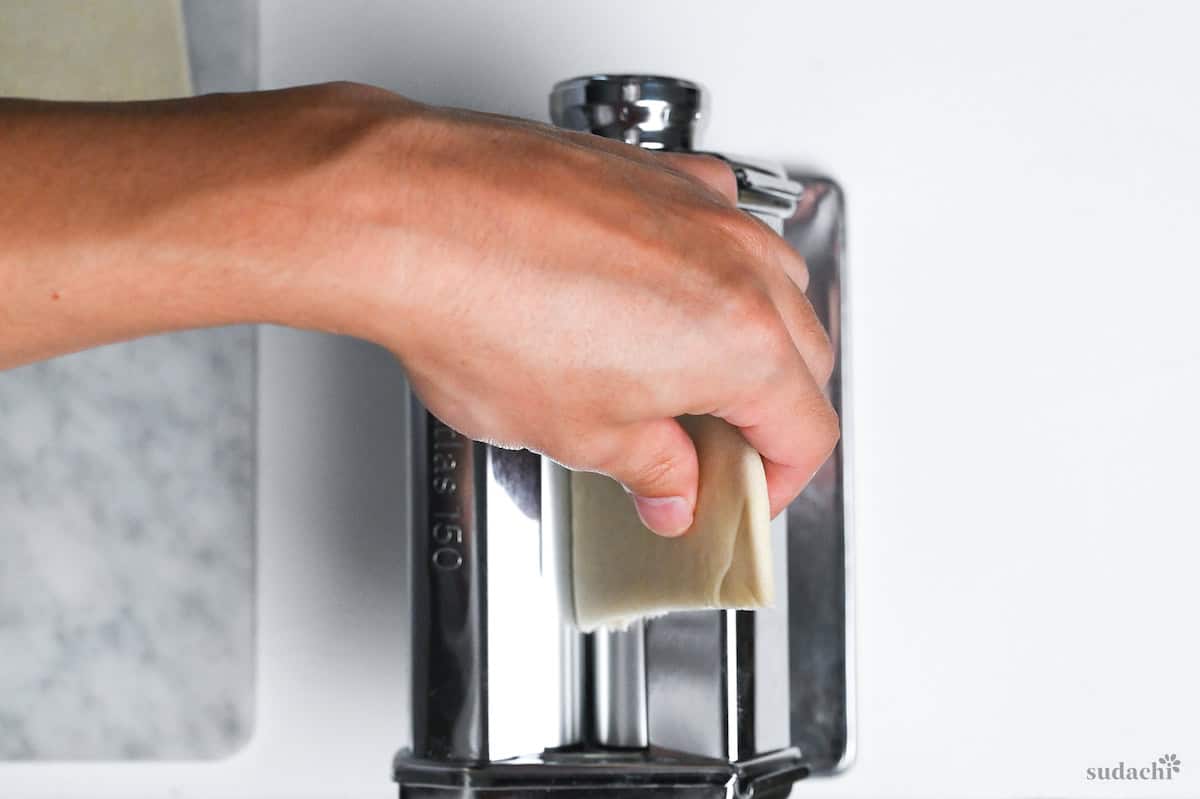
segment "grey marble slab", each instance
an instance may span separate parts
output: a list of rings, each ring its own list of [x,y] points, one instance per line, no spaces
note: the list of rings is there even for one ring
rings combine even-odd
[[[247,326],[157,336],[80,353],[0,373],[0,760],[209,759],[234,752],[251,734],[254,702],[255,532],[255,331]],[[197,92],[253,89],[257,79],[257,3],[238,0],[184,2],[194,86]]]
[[[249,730],[253,695],[254,465],[253,329],[230,328],[154,337],[48,361],[0,374],[0,673],[0,757],[12,759],[198,758],[221,755],[237,745]]]

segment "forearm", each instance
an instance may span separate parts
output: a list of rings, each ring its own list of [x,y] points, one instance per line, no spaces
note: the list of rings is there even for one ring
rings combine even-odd
[[[678,533],[689,524],[697,486],[695,449],[675,416],[714,414],[736,425],[762,454],[774,513],[786,505],[829,453],[837,437],[837,419],[820,389],[832,370],[832,350],[804,293],[805,264],[776,234],[736,208],[732,174],[720,162],[655,156],[632,146],[503,117],[427,107],[370,86],[334,85],[156,103],[80,105],[0,101],[0,369],[112,341],[178,329],[247,322],[267,322],[354,335],[387,347],[405,363],[411,384],[433,412],[468,437],[534,448],[567,465],[610,474],[656,507],[657,529]]]
[[[326,214],[322,206],[337,207],[337,156],[363,125],[361,107],[313,109],[306,99],[328,99],[317,90],[129,104],[74,104],[0,99],[0,369],[96,345],[170,330],[249,322],[270,322],[336,328],[335,296],[320,285],[337,273],[321,260],[338,257],[337,233],[328,227],[348,224],[347,211]]]

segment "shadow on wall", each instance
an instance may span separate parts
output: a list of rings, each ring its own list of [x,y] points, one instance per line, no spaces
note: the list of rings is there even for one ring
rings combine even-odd
[[[208,0],[182,0],[190,67],[194,92],[198,94],[232,91],[250,91],[258,87],[258,45],[259,31],[258,0],[223,0],[219,3]]]
[[[288,460],[285,469],[269,474],[274,502],[283,501],[284,529],[297,525],[320,531],[319,548],[320,575],[313,575],[313,589],[333,603],[345,597],[354,607],[336,608],[330,618],[339,619],[348,609],[367,649],[387,644],[388,633],[407,612],[406,580],[408,509],[408,386],[401,363],[387,350],[362,340],[303,331],[271,329],[264,331],[264,398],[286,392],[293,397],[285,403],[265,401],[261,413],[272,412],[275,418],[260,418],[260,423],[271,428],[272,441],[283,435],[288,439],[272,446],[271,457]]]

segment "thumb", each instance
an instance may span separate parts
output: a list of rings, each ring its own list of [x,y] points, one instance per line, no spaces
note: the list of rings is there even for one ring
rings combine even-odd
[[[673,418],[636,424],[623,430],[614,442],[616,455],[602,470],[621,483],[632,495],[637,512],[644,525],[659,535],[673,537],[685,533],[692,524],[698,486],[698,460],[694,443],[679,423]]]

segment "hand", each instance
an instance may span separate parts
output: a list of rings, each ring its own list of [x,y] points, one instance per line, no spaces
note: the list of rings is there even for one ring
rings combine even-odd
[[[393,349],[406,364],[413,386],[433,413],[471,437],[506,446],[527,446],[573,468],[607,472],[633,492],[646,525],[663,534],[680,534],[690,527],[698,480],[695,449],[674,416],[712,413],[736,425],[763,457],[774,516],[795,497],[830,453],[839,435],[837,418],[821,390],[832,370],[831,346],[804,294],[808,278],[803,260],[775,233],[735,207],[736,185],[729,169],[715,158],[655,155],[628,145],[497,116],[408,105],[359,167],[376,184],[369,196],[394,198],[368,232],[353,224],[344,232],[361,242],[344,283],[347,328]]]
[[[472,438],[535,449],[568,466],[608,473],[630,489],[646,525],[663,534],[679,534],[690,526],[698,479],[696,452],[675,416],[714,413],[738,427],[763,457],[773,513],[785,508],[827,457],[839,436],[836,416],[821,391],[833,364],[828,341],[803,293],[808,278],[802,259],[766,227],[734,207],[734,180],[725,166],[713,159],[657,155],[623,144],[514,119],[423,106],[370,86],[337,85],[151,103],[75,104],[0,100],[0,294],[0,369],[88,346],[174,329],[244,322],[272,322],[367,337],[397,353],[428,408]]]

